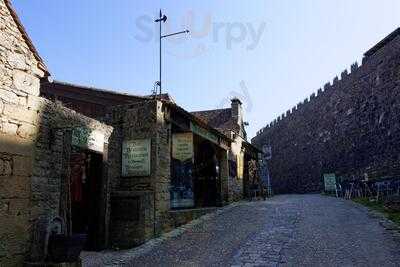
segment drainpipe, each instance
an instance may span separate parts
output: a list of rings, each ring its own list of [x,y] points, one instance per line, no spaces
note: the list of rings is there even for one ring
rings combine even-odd
[[[156,199],[155,201],[156,195],[155,189],[154,187],[153,194],[153,237],[156,237]]]

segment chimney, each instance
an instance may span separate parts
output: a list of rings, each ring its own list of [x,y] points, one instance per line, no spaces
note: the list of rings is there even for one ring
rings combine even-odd
[[[233,117],[236,123],[237,122],[238,125],[242,125],[243,123],[243,118],[242,103],[239,98],[235,98],[231,99],[232,119]]]

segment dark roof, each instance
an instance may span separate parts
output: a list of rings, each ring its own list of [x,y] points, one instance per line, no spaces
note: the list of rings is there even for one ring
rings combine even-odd
[[[165,94],[161,94],[157,95],[157,98],[163,100],[169,101],[175,103],[174,99],[167,93],[163,93]],[[154,99],[154,95],[150,95],[149,97],[153,97]]]
[[[370,49],[366,52],[364,54],[365,57],[369,57],[371,56],[379,50],[390,42],[399,35],[400,35],[400,28],[398,28],[395,30],[383,39]]]
[[[220,131],[224,132],[224,134],[229,135],[230,130],[231,131],[235,131],[233,132],[238,133],[240,132],[240,126],[236,123],[232,117],[232,110],[231,108],[228,108],[224,109],[219,109],[202,111],[192,112],[192,114],[204,121],[211,126],[219,130]]]
[[[26,43],[38,62],[38,67],[43,71],[44,71],[46,76],[49,76],[50,74],[43,60],[40,56],[32,41],[27,33],[27,32],[19,18],[17,14],[10,1],[11,0],[6,0],[4,1],[8,9],[16,24]]]
[[[71,90],[77,90],[80,92],[86,92],[90,94],[100,95],[107,96],[107,95],[123,97],[127,99],[132,98],[137,98],[148,99],[151,97],[149,96],[142,96],[121,92],[119,92],[107,89],[98,88],[90,86],[84,85],[80,85],[66,82],[56,81],[56,79],[53,83],[48,83],[49,87],[52,87],[53,90],[57,90],[59,88],[67,88]]]
[[[263,153],[262,150],[261,150],[252,144],[246,141],[247,142],[243,142],[242,145],[249,150],[254,153]]]
[[[147,95],[145,96],[128,93],[120,92],[112,90],[99,88],[85,85],[80,85],[67,82],[55,81],[51,83],[47,83],[43,84],[41,89],[42,93],[46,94],[57,93],[57,90],[66,90],[77,93],[91,95],[104,98],[109,98],[130,101],[128,100],[147,99],[153,99],[155,95]],[[158,99],[174,102],[173,98],[167,93],[158,95]]]
[[[219,109],[202,111],[192,112],[190,113],[198,118],[212,127],[223,133],[227,136],[231,136],[230,135],[231,130],[237,134],[240,132],[240,127],[234,120],[232,116],[232,108],[227,108],[225,109]],[[262,152],[258,148],[246,141],[241,144],[247,148],[247,153],[251,153],[256,154]]]
[[[225,140],[229,142],[230,142],[234,141],[224,133],[219,130],[218,128],[214,127],[206,121],[197,116],[192,112],[189,112],[175,103],[167,100],[162,100],[164,104],[165,103],[170,107],[172,108],[184,116],[188,119],[195,122],[202,127],[217,135]]]

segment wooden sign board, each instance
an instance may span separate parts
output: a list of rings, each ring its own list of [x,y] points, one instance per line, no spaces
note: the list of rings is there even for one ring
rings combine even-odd
[[[151,139],[139,139],[137,140],[129,140],[123,141],[122,148],[122,176],[126,177],[149,176],[151,169]]]

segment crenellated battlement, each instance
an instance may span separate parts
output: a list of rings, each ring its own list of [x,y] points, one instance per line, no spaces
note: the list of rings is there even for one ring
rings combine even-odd
[[[259,134],[265,132],[265,130],[269,129],[274,126],[275,126],[279,123],[281,123],[287,119],[289,119],[297,114],[300,110],[304,109],[307,105],[311,105],[317,102],[320,97],[322,97],[328,93],[333,91],[341,87],[342,83],[350,79],[354,78],[355,73],[360,70],[365,62],[365,57],[363,57],[361,66],[356,60],[352,65],[351,63],[349,70],[345,69],[341,72],[340,76],[335,76],[331,82],[329,81],[325,83],[323,87],[318,89],[317,92],[313,93],[295,106],[279,116],[263,128],[256,133]]]
[[[387,177],[400,177],[398,158],[392,155],[400,155],[400,146],[393,145],[400,143],[398,124],[400,100],[398,96],[400,79],[399,71],[400,61],[400,28],[387,38],[365,53],[362,65],[356,62],[352,64],[316,91],[275,120],[262,130],[262,134],[255,136],[251,143],[260,148],[264,145],[270,146],[272,150],[272,156],[268,162],[272,184],[275,192],[280,193],[293,193],[320,192],[324,184],[322,178],[324,173],[335,173],[336,177],[352,180],[357,179],[361,180],[367,177],[373,179],[383,179]]]
[[[342,82],[352,77],[361,67],[358,62],[354,62],[350,67],[350,73],[347,68],[341,72],[340,78],[336,75],[330,83],[330,81],[324,84],[323,88],[318,88],[317,92],[313,93],[308,97],[304,99],[304,100],[282,114],[259,131],[256,134],[260,134],[266,131],[265,130],[269,129],[273,126],[275,126],[279,123],[283,122],[284,120],[289,119],[293,116],[297,114],[300,110],[304,109],[307,105],[311,105],[317,102],[319,98],[324,96],[327,92],[332,92],[340,86]]]

